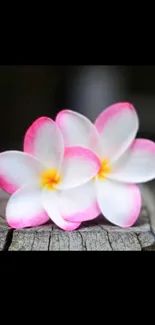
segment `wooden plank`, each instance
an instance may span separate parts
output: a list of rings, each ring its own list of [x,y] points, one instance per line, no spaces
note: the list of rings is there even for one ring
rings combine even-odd
[[[7,251],[7,242],[8,234],[8,230],[1,230],[0,233],[0,251],[2,251],[6,249]]]
[[[126,233],[113,232],[109,233],[109,240],[111,244],[112,250],[117,251],[141,251],[141,246],[139,242],[136,234],[134,233]]]
[[[148,247],[152,245],[154,245],[155,241],[155,237],[153,233],[149,232],[145,233],[142,233],[138,234],[138,236],[139,242],[142,248],[144,248]]]
[[[99,232],[95,230],[94,232],[83,232],[77,231],[70,233],[58,233],[53,232],[51,236],[51,240],[49,248],[49,250],[61,250],[80,251],[86,251],[86,250],[90,251],[95,250],[93,251],[111,250],[110,244],[108,240],[107,232],[103,230]]]
[[[13,236],[12,242],[10,247],[9,248],[10,251],[47,251],[48,249],[49,244],[50,232],[36,233],[38,232],[28,232],[25,230],[26,231],[21,230],[23,231],[14,231]]]
[[[15,250],[26,250],[33,251],[38,250],[61,251],[78,251],[95,250],[93,251],[100,250],[112,250],[112,249],[108,240],[107,232],[103,230],[99,232],[82,232],[78,231],[72,232],[64,232],[60,230],[56,231],[52,230],[51,231],[28,232],[25,230],[18,232],[19,231],[14,231],[13,237],[11,245],[9,249],[10,251]]]
[[[138,234],[132,232],[128,233],[116,232],[108,232],[102,229],[99,231],[95,229],[93,232],[84,231],[64,232],[60,230],[55,231],[51,229],[51,231],[31,231],[24,230],[18,231],[14,231],[12,241],[8,251],[74,251],[141,251],[143,248],[153,244],[154,242],[154,236],[150,232]]]

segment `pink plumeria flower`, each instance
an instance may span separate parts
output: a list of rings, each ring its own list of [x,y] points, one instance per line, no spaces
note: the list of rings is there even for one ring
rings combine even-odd
[[[60,130],[55,122],[49,118],[45,117],[41,117],[32,124],[26,133],[24,141],[24,152],[16,151],[8,151],[0,154],[0,184],[1,188],[12,195],[9,200],[6,209],[6,218],[9,225],[13,228],[20,228],[36,226],[40,225],[46,222],[51,218],[60,228],[71,231],[79,227],[80,222],[66,221],[67,217],[78,217],[79,213],[84,215],[94,208],[95,204],[95,194],[89,185],[89,181],[96,175],[100,167],[100,162],[96,156],[90,151],[84,148],[74,147],[65,149],[63,137]],[[79,204],[83,199],[83,205]]]
[[[128,227],[134,224],[139,215],[141,207],[141,195],[138,187],[133,183],[139,183],[146,182],[155,178],[155,143],[149,140],[143,139],[134,139],[138,130],[139,124],[137,113],[132,105],[128,103],[118,103],[109,107],[99,115],[94,124],[88,119],[82,115],[70,110],[64,110],[59,113],[56,118],[56,122],[60,128],[64,137],[65,145],[70,147],[79,145],[84,148],[89,148],[98,155],[101,163],[101,167],[95,179],[94,184],[96,195],[98,205],[103,215],[112,223],[122,227]],[[88,218],[92,219],[91,210]],[[78,217],[74,221],[78,222]],[[70,221],[74,219],[69,218]]]

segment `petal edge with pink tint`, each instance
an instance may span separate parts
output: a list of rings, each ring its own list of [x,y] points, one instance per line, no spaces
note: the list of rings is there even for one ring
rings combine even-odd
[[[112,171],[109,175],[109,178],[112,179],[123,182],[134,183],[141,183],[149,181],[154,179],[155,177],[155,142],[145,139],[137,139],[136,138],[130,147],[124,154],[112,167]]]
[[[18,190],[19,189],[19,185],[18,187],[17,185],[10,182],[6,179],[7,178],[1,175],[0,178],[0,187],[5,191],[10,194],[12,194]]]
[[[100,135],[102,159],[107,159],[113,162],[117,160],[127,149],[132,143],[136,135],[139,126],[139,122],[137,114],[133,106],[129,103],[117,103],[110,106],[101,113],[95,121],[95,125]]]
[[[65,153],[62,165],[61,176],[62,174],[62,179],[61,183],[57,186],[57,188],[62,189],[67,189],[76,187],[86,183],[96,176],[100,168],[100,162],[96,155],[92,152],[89,150],[84,148],[78,147],[66,147],[65,149]]]
[[[30,227],[39,226],[45,223],[49,220],[49,217],[43,208],[41,198],[41,190],[36,186],[38,185],[25,185],[22,187],[10,197],[6,207],[6,219],[8,224],[11,228],[20,229]]]
[[[96,188],[97,200],[102,213],[107,220],[116,225],[120,227],[125,228],[132,226],[136,221],[139,216],[141,209],[141,194],[139,189],[136,185],[130,184],[125,184],[113,181],[107,179],[103,180],[97,179],[96,182]]]
[[[32,124],[28,129],[25,135],[24,140],[24,151],[36,157],[41,161],[47,166],[50,168],[55,168],[59,170],[60,167],[62,162],[64,151],[64,142],[63,137],[59,128],[55,122],[51,119],[47,117],[40,117],[32,123]]]
[[[40,173],[44,171],[45,167],[42,163],[32,156],[26,153],[18,151],[8,151],[0,153],[0,187],[5,191],[11,194],[15,192],[17,190],[22,186],[31,182],[36,182],[39,178]]]
[[[88,118],[81,114],[71,110],[66,109],[59,112],[56,117],[56,122],[62,132],[66,147],[73,147],[77,146],[92,150],[94,153],[98,154],[99,152],[99,135],[94,125]]]
[[[75,222],[82,222],[92,220],[96,218],[100,215],[101,212],[98,205],[97,200],[94,204],[85,210],[84,211],[75,213],[71,215],[63,215],[63,218],[68,221]]]
[[[59,191],[57,193],[57,203],[61,214],[65,220],[73,222],[81,222],[91,220],[95,218],[100,214],[100,210],[96,200],[96,197],[94,181],[91,181],[85,184],[69,190]]]
[[[47,213],[52,221],[60,228],[67,231],[72,231],[76,229],[80,226],[81,223],[77,222],[70,222],[66,220],[62,217],[60,212],[59,209],[57,192],[51,191],[44,189],[42,195],[42,200],[44,208]]]

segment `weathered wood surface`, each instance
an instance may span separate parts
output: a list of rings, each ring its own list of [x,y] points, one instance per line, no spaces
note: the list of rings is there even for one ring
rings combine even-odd
[[[151,189],[151,193],[147,186],[143,189],[144,185],[142,188],[143,202],[143,206],[140,217],[134,226],[126,229],[122,229],[112,225],[106,221],[103,217],[97,219],[91,222],[83,223],[80,228],[72,232],[64,232],[51,223],[36,228],[24,229],[19,231],[10,229],[5,222],[5,207],[9,196],[0,191],[0,250],[17,251],[135,251],[148,250],[150,249],[155,250],[155,238],[152,229],[152,220],[150,224],[150,213],[151,215],[151,219],[155,219],[155,200]]]
[[[109,233],[103,229],[99,230],[94,229],[94,231],[87,232],[81,231],[75,231],[71,233],[59,231],[60,232],[48,231],[34,231],[29,232],[24,230],[20,231],[14,231],[12,241],[8,251],[35,251],[39,250],[44,251],[140,251],[144,248],[154,244],[154,237],[151,232],[144,232],[144,238],[139,234],[133,232],[127,233],[117,232],[113,232]]]
[[[1,230],[0,233],[0,251],[5,250],[5,249],[7,245],[8,230]]]

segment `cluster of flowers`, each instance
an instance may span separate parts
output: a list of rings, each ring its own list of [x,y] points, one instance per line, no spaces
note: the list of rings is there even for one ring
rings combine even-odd
[[[105,110],[98,116],[94,124],[85,116],[70,110],[63,110],[58,113],[55,121],[47,117],[40,117],[30,126],[25,135],[23,148],[23,152],[17,151],[8,151],[0,153],[0,187],[5,191],[11,194],[6,207],[6,219],[10,227],[18,229],[20,228],[38,226],[45,223],[50,219],[59,227],[64,230],[71,231],[79,227],[82,222],[94,219],[101,214],[112,223],[120,227],[129,227],[134,224],[140,214],[141,204],[141,192],[136,184],[146,182],[155,178],[155,143],[146,139],[135,139],[139,126],[139,120],[133,105],[126,103],[116,103]]]

